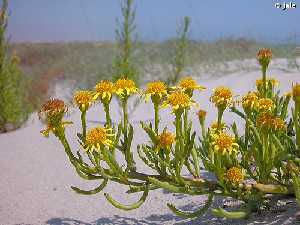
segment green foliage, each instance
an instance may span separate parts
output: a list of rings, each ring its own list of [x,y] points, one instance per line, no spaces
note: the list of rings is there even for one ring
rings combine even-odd
[[[189,45],[188,35],[190,24],[190,18],[188,17],[184,17],[183,22],[183,24],[178,28],[177,33],[178,36],[176,40],[175,47],[175,55],[171,63],[172,67],[172,74],[171,76],[167,78],[167,83],[173,85],[178,82],[186,65],[187,51],[188,43]]]
[[[102,79],[111,79],[112,74],[116,74],[113,64],[116,55],[120,53],[116,43],[109,42],[81,43],[76,43],[10,43],[8,50],[10,54],[15,51],[20,58],[20,67],[25,74],[31,74],[23,77],[30,83],[30,102],[37,109],[47,96],[49,83],[54,79],[63,77],[67,79],[76,81],[76,88],[92,88],[96,82]],[[221,75],[239,71],[246,71],[258,68],[251,63],[240,65],[233,69],[228,66],[224,66],[230,61],[236,60],[253,59],[257,49],[263,46],[268,46],[274,50],[274,58],[291,58],[295,61],[295,55],[292,55],[295,44],[282,44],[272,45],[249,39],[224,39],[211,42],[196,41],[190,40],[188,46],[186,53],[187,59],[184,67],[193,70],[195,76],[203,74]],[[174,59],[175,52],[176,40],[170,40],[163,42],[141,42],[137,43],[138,51],[134,51],[134,62],[138,67],[140,72],[147,76],[140,77],[140,84],[150,79],[160,79],[166,81],[171,73],[169,67],[171,60],[169,59]],[[292,67],[287,69],[296,69],[298,64],[292,64]]]
[[[117,19],[116,40],[117,40],[118,54],[114,62],[114,80],[121,78],[127,78],[135,81],[138,85],[140,81],[139,79],[138,70],[134,61],[134,48],[136,44],[136,40],[134,38],[136,28],[135,21],[135,10],[133,7],[133,0],[122,0],[123,4],[122,3],[121,8],[123,19],[122,23]]]
[[[0,130],[4,131],[8,131],[20,126],[24,121],[27,117],[28,113],[28,108],[25,104],[25,82],[22,76],[21,72],[18,68],[18,62],[19,60],[17,56],[8,56],[7,51],[5,37],[5,33],[7,25],[7,0],[4,0],[2,6],[0,18]]]
[[[48,124],[47,130],[53,132],[59,139],[76,171],[81,178],[88,180],[103,180],[100,186],[88,191],[82,190],[76,187],[71,187],[76,193],[87,195],[96,194],[104,188],[108,181],[128,186],[128,193],[144,192],[137,202],[127,205],[122,204],[113,199],[108,193],[104,193],[107,200],[115,207],[125,210],[131,210],[140,207],[146,200],[148,192],[159,188],[175,193],[181,193],[189,195],[208,195],[208,199],[204,206],[192,212],[181,211],[171,204],[167,204],[171,211],[177,215],[186,218],[191,218],[202,216],[213,204],[214,196],[230,197],[243,202],[235,211],[219,208],[211,209],[212,213],[216,216],[232,219],[245,219],[255,212],[269,206],[268,196],[276,194],[279,198],[285,195],[292,195],[299,201],[299,189],[300,183],[299,176],[300,164],[299,154],[300,144],[297,140],[300,136],[299,122],[300,114],[300,83],[293,86],[292,93],[281,96],[279,91],[275,90],[276,81],[266,77],[267,65],[262,72],[262,79],[258,80],[256,92],[249,92],[240,100],[242,108],[237,107],[231,89],[222,86],[215,88],[210,100],[218,110],[217,123],[209,128],[205,127],[205,113],[198,114],[202,132],[201,137],[193,129],[193,124],[190,118],[190,106],[194,104],[192,99],[194,91],[199,90],[197,83],[190,78],[181,80],[175,89],[168,88],[150,93],[154,111],[154,122],[141,122],[141,126],[148,136],[148,141],[137,145],[138,157],[154,172],[150,173],[139,172],[133,156],[134,148],[132,141],[134,137],[134,129],[128,119],[127,100],[132,95],[127,93],[125,97],[117,93],[120,99],[123,115],[118,124],[111,124],[109,109],[105,110],[106,116],[106,124],[111,126],[95,128],[103,131],[99,135],[91,134],[91,130],[86,133],[86,113],[81,110],[82,133],[78,134],[80,146],[87,151],[89,162],[85,162],[78,151],[77,157],[73,154],[65,134],[65,122],[61,120],[54,124]],[[173,125],[175,129],[175,136],[168,127],[160,127],[159,106],[171,107],[174,118]],[[223,114],[229,109],[245,121],[244,131],[241,135],[234,120],[230,127],[223,123]],[[290,117],[288,107],[291,100],[295,101],[290,129],[295,129],[295,136],[288,132],[286,120]],[[44,111],[49,121],[61,112],[58,107]],[[272,56],[270,50],[264,49],[258,53],[258,59],[270,60]],[[201,166],[206,170],[213,173],[216,179],[209,179],[202,177]],[[49,109],[57,100],[53,100],[46,103],[43,109]],[[117,159],[117,152],[123,156],[123,162]],[[184,171],[189,171],[189,176],[183,175]],[[147,87],[145,94],[151,89]]]

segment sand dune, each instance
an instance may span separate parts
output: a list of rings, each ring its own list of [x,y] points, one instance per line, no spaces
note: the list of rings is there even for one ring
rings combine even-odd
[[[152,191],[145,204],[137,210],[126,212],[116,209],[107,202],[102,193],[92,196],[82,196],[73,192],[69,186],[73,185],[83,188],[90,188],[96,186],[97,182],[87,182],[80,179],[75,173],[64,152],[62,147],[53,136],[47,139],[41,136],[39,132],[44,126],[39,122],[36,113],[31,116],[25,127],[13,132],[0,135],[0,225],[27,224],[33,225],[44,224],[55,225],[78,224],[149,224],[153,225],[160,224],[295,224],[293,216],[298,207],[293,201],[289,204],[287,212],[274,213],[270,212],[251,216],[250,220],[240,221],[233,221],[216,218],[209,213],[204,216],[193,221],[183,220],[173,215],[166,206],[166,202],[171,202],[185,210],[191,210],[200,206],[204,202],[205,197],[193,197],[168,193],[162,190]],[[222,85],[231,87],[236,95],[244,94],[250,89],[255,89],[255,80],[261,76],[259,71],[245,73],[235,73],[217,79],[199,80],[200,84],[206,86],[207,90],[195,95],[195,100],[199,103],[200,107],[208,111],[207,123],[209,124],[216,119],[216,110],[208,100],[213,88]],[[147,139],[146,134],[139,127],[138,120],[153,120],[152,108],[150,104],[143,103],[132,113],[131,118],[134,124],[136,134],[134,142],[141,143]],[[293,82],[300,82],[300,72],[287,73],[280,70],[270,70],[269,75],[279,80],[282,93],[290,90]],[[123,203],[128,203],[138,198],[138,194],[129,195],[125,194],[126,188],[111,182],[104,190]],[[75,135],[80,129],[80,115],[78,110],[72,109],[68,119],[73,121],[74,125],[68,127],[67,132],[73,150],[78,150],[79,147],[76,142]],[[95,105],[88,113],[88,126],[92,127],[104,120],[104,113],[99,105]],[[167,110],[162,110],[161,118],[162,124],[173,129],[172,125],[173,115]],[[115,100],[111,107],[113,121],[118,121],[119,116]],[[227,111],[224,117],[226,122],[230,122],[237,117]],[[195,130],[198,131],[198,122],[195,115],[192,115]],[[149,170],[138,161],[139,170]],[[222,204],[222,199],[217,199],[215,206]]]

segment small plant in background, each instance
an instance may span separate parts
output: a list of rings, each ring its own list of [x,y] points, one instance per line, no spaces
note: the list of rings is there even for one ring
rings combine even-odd
[[[121,21],[117,20],[118,28],[117,26],[116,33],[117,46],[119,52],[114,62],[114,80],[121,78],[127,78],[132,80],[138,85],[140,81],[139,77],[138,70],[134,62],[133,55],[135,49],[136,41],[134,39],[136,35],[135,30],[136,32],[135,17],[134,0],[122,0],[121,7],[122,14],[123,20]]]
[[[8,16],[7,9],[8,5],[8,1],[4,0],[0,12],[0,131],[7,132],[17,128],[26,120],[29,110],[25,103],[26,99],[25,91],[26,87],[24,79],[18,67],[19,62],[19,58],[15,54],[9,55],[7,50],[6,33],[7,24]]]
[[[247,218],[251,213],[261,210],[270,204],[270,196],[278,195],[278,199],[286,195],[293,196],[300,202],[300,182],[299,178],[300,162],[300,99],[300,84],[294,84],[291,93],[282,95],[276,90],[277,80],[267,78],[267,69],[272,56],[271,50],[265,49],[259,51],[257,57],[262,69],[262,79],[257,80],[257,90],[247,93],[240,99],[234,99],[234,95],[230,89],[222,86],[214,89],[210,100],[218,110],[217,122],[208,128],[205,123],[206,111],[200,110],[197,114],[201,128],[199,134],[193,128],[190,110],[197,103],[192,99],[195,91],[202,91],[206,89],[189,77],[181,79],[175,87],[168,87],[164,82],[156,81],[148,83],[145,90],[139,91],[134,81],[126,78],[120,78],[114,83],[107,81],[101,81],[93,91],[82,91],[75,93],[74,99],[81,113],[82,130],[77,135],[82,150],[77,151],[77,157],[73,152],[65,134],[66,125],[72,122],[62,120],[68,108],[62,100],[54,99],[46,102],[39,113],[47,122],[47,129],[41,132],[47,137],[51,131],[61,142],[69,159],[79,176],[86,180],[102,180],[101,184],[93,190],[82,190],[76,187],[71,188],[79,194],[89,195],[99,193],[109,181],[127,185],[129,194],[140,192],[144,193],[138,201],[129,205],[125,205],[114,200],[108,193],[104,193],[105,197],[113,206],[125,210],[131,210],[140,207],[145,201],[150,191],[161,188],[174,193],[182,193],[190,195],[208,195],[207,200],[203,207],[193,212],[183,212],[170,203],[166,204],[176,215],[186,218],[199,217],[211,207],[215,196],[229,197],[242,201],[237,211],[228,211],[222,208],[213,208],[212,213],[217,216],[235,219]],[[138,156],[153,171],[152,175],[138,171],[133,155],[132,142],[134,135],[134,130],[128,119],[127,104],[128,99],[141,92],[144,99],[152,101],[154,116],[154,124],[141,121],[141,126],[148,135],[149,141],[145,143],[140,143],[137,147]],[[106,125],[88,129],[86,123],[86,113],[92,104],[103,104],[106,115]],[[123,114],[122,118],[116,126],[111,123],[109,106],[113,95],[120,100]],[[170,132],[170,127],[160,127],[160,107],[169,107],[174,119],[175,133]],[[224,124],[223,115],[229,110],[239,116],[245,121],[243,134],[239,133],[235,121],[230,125]],[[200,169],[203,165],[205,170],[212,172],[215,176],[216,180],[207,179],[202,177]],[[117,151],[123,155],[126,165],[121,165],[116,158]],[[288,112],[289,105],[291,98],[294,102],[291,119]],[[190,172],[191,176],[183,176],[182,172],[184,167]],[[84,161],[83,153],[88,156],[89,162]]]
[[[177,38],[175,44],[175,55],[171,63],[172,67],[172,75],[168,77],[167,82],[168,85],[174,85],[178,82],[182,75],[182,73],[186,65],[187,51],[188,46],[189,42],[188,35],[191,21],[189,17],[184,17],[183,22],[178,28],[177,33]]]
[[[134,52],[136,45],[137,40],[136,39],[137,34],[134,32],[136,31],[135,18],[134,0],[122,0],[121,6],[121,10],[123,19],[122,21],[117,20],[118,25],[116,31],[117,48],[119,53],[115,59],[113,69],[114,67],[114,73],[113,80],[115,81],[119,79],[129,79],[135,82],[138,87],[141,81],[139,76],[139,72],[135,62]],[[139,99],[135,99],[132,106],[129,109],[130,114],[136,109],[140,102]],[[118,101],[119,105],[124,104],[124,102]]]

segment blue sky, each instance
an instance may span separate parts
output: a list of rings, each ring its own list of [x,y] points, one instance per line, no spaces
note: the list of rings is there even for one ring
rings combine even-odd
[[[300,43],[300,0],[292,1],[297,4],[297,8],[284,11],[280,9],[275,8],[275,3],[285,1],[263,0],[150,0],[135,0],[135,4],[137,8],[137,23],[139,38],[143,40],[164,40],[173,37],[176,33],[176,27],[180,21],[185,16],[190,16],[192,20],[191,32],[190,34],[192,39],[211,40],[224,37],[253,37],[262,40],[276,42],[296,38]],[[9,0],[10,17],[8,31],[12,42],[19,42],[27,41],[38,42],[69,41],[114,40],[116,17],[121,17],[120,6],[120,0]]]

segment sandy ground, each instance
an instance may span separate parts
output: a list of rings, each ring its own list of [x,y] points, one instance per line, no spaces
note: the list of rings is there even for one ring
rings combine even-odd
[[[288,209],[278,212],[270,211],[252,215],[248,220],[233,221],[213,217],[209,212],[202,217],[195,220],[184,220],[172,214],[166,206],[166,202],[171,202],[185,210],[192,210],[202,205],[206,196],[193,197],[169,193],[162,190],[158,190],[151,192],[145,204],[137,210],[126,212],[115,208],[108,203],[103,196],[103,192],[93,196],[84,196],[75,194],[69,186],[74,185],[84,189],[94,187],[98,183],[84,181],[79,178],[68,161],[63,149],[53,135],[48,139],[41,136],[39,132],[44,126],[37,120],[37,115],[33,114],[25,127],[13,132],[0,135],[0,225],[26,224],[35,225],[43,224],[54,225],[68,225],[74,224],[79,225],[122,224],[149,224],[153,225],[164,224],[297,224],[294,218],[294,213],[300,208],[292,201],[282,209]],[[255,80],[260,77],[260,71],[231,74],[221,78],[198,81],[209,89],[196,95],[194,99],[199,103],[200,107],[208,111],[208,124],[216,119],[216,110],[208,101],[212,88],[222,85],[231,87],[236,95],[245,94],[247,90],[255,88]],[[130,117],[134,125],[136,134],[134,143],[141,143],[147,139],[146,134],[139,127],[138,120],[151,120],[153,117],[151,105],[142,103]],[[272,70],[268,73],[280,81],[280,87],[283,92],[290,90],[292,83],[300,82],[300,74],[283,72],[278,70]],[[127,195],[125,187],[111,182],[104,190],[123,203],[129,203],[139,198],[139,194]],[[70,126],[67,131],[69,139],[74,151],[79,148],[74,137],[76,132],[80,131],[79,121],[80,117],[78,110],[72,108],[68,119],[73,121],[74,125]],[[88,112],[88,126],[92,128],[104,120],[104,113],[98,104]],[[163,110],[161,115],[162,123],[173,129],[171,122],[173,117],[168,110]],[[118,112],[115,101],[112,105],[112,113],[114,121],[118,120]],[[225,112],[225,121],[230,122],[237,117],[231,113]],[[194,129],[198,131],[198,122],[195,115],[191,115],[194,121]],[[150,171],[137,161],[139,171]],[[216,199],[214,206],[221,206],[223,199]]]

